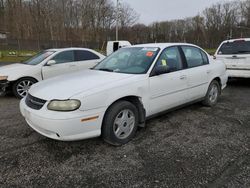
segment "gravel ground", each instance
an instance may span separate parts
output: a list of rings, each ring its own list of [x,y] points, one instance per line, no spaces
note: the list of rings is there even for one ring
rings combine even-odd
[[[217,106],[213,108],[204,107],[200,104],[195,104],[148,121],[147,127],[139,130],[135,139],[131,142],[121,147],[114,147],[105,143],[99,138],[75,142],[60,142],[45,138],[29,128],[19,113],[18,100],[10,96],[0,98],[0,187],[119,187],[228,187],[250,188],[250,80],[232,80],[224,92]]]

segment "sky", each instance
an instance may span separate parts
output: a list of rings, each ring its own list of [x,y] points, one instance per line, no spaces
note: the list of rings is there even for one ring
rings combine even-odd
[[[206,8],[214,4],[219,2],[223,2],[223,0],[120,0],[121,2],[125,2],[129,4],[140,16],[139,22],[147,25],[155,21],[164,21],[169,20],[178,19],[195,16],[200,12],[200,13]],[[116,0],[112,0],[115,1],[116,3]]]

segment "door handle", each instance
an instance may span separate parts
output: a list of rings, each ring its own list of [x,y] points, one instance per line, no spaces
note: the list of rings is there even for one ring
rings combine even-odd
[[[77,65],[69,65],[69,67],[75,67]]]
[[[207,74],[210,74],[211,72],[211,70],[207,70]]]
[[[185,75],[184,75],[180,76],[181,81],[182,80],[184,80],[188,77]]]

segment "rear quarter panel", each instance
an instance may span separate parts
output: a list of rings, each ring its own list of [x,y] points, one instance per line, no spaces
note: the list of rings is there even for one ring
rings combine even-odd
[[[224,62],[220,60],[216,60],[211,57],[210,58],[210,65],[212,72],[210,79],[210,83],[216,78],[220,78],[222,88],[223,90],[226,86],[228,80],[228,76],[226,70],[226,66]]]

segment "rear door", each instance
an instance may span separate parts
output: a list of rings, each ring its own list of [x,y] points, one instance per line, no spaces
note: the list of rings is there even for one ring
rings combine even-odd
[[[101,57],[100,57],[96,54],[90,51],[86,50],[76,50],[74,51],[75,55],[75,59],[76,63],[75,64],[77,65],[77,69],[80,70],[88,69],[93,67],[98,63],[101,61]]]
[[[164,50],[158,60],[153,70],[149,79],[150,91],[150,110],[148,115],[150,115],[172,108],[180,105],[185,103],[187,99],[187,77],[185,74],[185,70],[183,70],[183,62],[178,47],[171,47]],[[168,66],[171,72],[160,75],[155,75],[154,72],[157,66]]]
[[[43,79],[46,79],[63,74],[73,72],[78,70],[77,65],[74,59],[74,51],[72,50],[68,50],[70,51],[64,51],[59,53],[49,60],[55,60],[56,62],[56,64],[49,66],[45,65],[42,67],[42,71]]]
[[[223,60],[226,65],[228,70],[250,70],[250,41],[242,40],[236,40],[232,41],[224,42],[219,48],[216,53],[216,58],[219,59]]]
[[[209,64],[209,60],[207,54],[202,50],[196,47],[192,46],[182,46],[182,48],[186,61],[187,67],[186,72],[188,80],[188,100],[189,102],[194,100],[199,99],[205,96],[208,88],[209,83],[208,83],[212,74],[212,70],[210,65]]]

